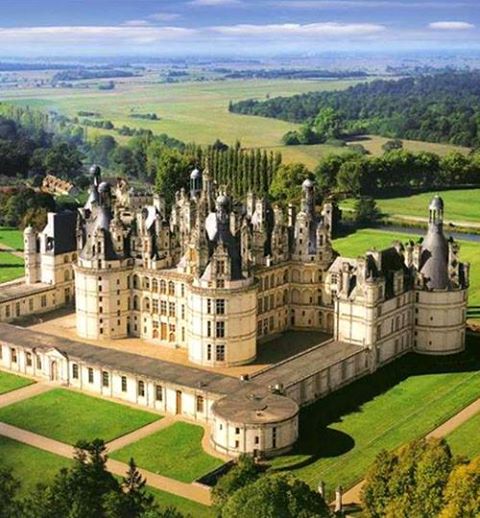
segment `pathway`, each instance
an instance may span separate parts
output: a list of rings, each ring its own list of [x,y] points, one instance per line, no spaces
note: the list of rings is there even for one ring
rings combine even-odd
[[[15,256],[19,257],[23,259],[24,259],[24,252],[8,246],[2,243],[0,243],[0,251],[4,252],[8,252]]]
[[[38,382],[31,385],[8,392],[4,394],[0,395],[0,408],[32,397],[43,393],[53,389],[55,387],[47,383]]]
[[[425,437],[429,438],[441,438],[446,436],[479,412],[480,412],[480,399],[475,401],[432,431]],[[344,493],[343,498],[343,502],[345,506],[354,506],[360,504],[360,495],[364,482],[363,480]]]
[[[109,452],[115,451],[124,447],[162,429],[171,425],[174,421],[173,416],[167,416],[158,420],[132,432],[113,440],[106,444]]]
[[[194,483],[190,484],[182,482],[138,468],[138,470],[147,481],[148,485],[154,488],[174,494],[181,497],[195,501],[204,505],[211,505],[210,489],[206,486]],[[73,458],[74,450],[72,446],[7,424],[0,422],[0,434],[9,438],[51,453],[68,458]],[[107,464],[107,469],[115,475],[124,476],[128,469],[128,465],[112,459],[108,459]]]

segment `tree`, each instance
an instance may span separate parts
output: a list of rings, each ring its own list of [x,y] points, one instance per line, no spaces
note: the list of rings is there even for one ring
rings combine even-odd
[[[226,518],[296,518],[327,517],[331,516],[329,509],[322,497],[304,482],[290,475],[285,474],[264,475],[256,481],[247,485],[233,493],[221,510],[221,517]]]
[[[0,518],[19,518],[22,516],[21,511],[21,506],[17,498],[18,492],[21,484],[14,478],[9,470],[1,466],[0,471]]]
[[[222,476],[212,490],[212,497],[213,503],[219,511],[228,499],[234,492],[251,483],[257,480],[259,476],[259,471],[252,457],[247,455],[241,455],[234,466],[230,470],[229,472]]]
[[[451,450],[444,439],[422,439],[408,444],[395,453],[382,452],[377,458],[374,464],[367,474],[361,496],[365,517],[370,518],[431,518],[437,516],[442,509],[444,502],[444,493],[453,465]]]
[[[380,216],[380,212],[377,206],[375,199],[371,197],[365,196],[361,196],[355,203],[354,212],[355,210],[355,220],[357,224],[362,225],[369,225],[374,224],[379,221]]]
[[[342,116],[331,107],[327,107],[319,111],[314,121],[313,126],[317,134],[325,139],[326,138],[339,138],[341,135],[343,123]]]
[[[108,167],[110,164],[111,155],[116,147],[117,143],[114,138],[110,135],[102,135],[95,137],[91,147],[91,160],[96,163],[103,166]]]
[[[337,187],[342,192],[348,193],[356,197],[363,192],[363,189],[365,180],[365,173],[364,162],[360,159],[353,159],[345,162],[341,165],[337,177]]]
[[[455,467],[450,474],[444,494],[445,506],[440,513],[438,518],[464,518],[480,516],[480,456],[475,458],[471,462],[461,464]]]
[[[332,154],[323,158],[318,164],[314,171],[317,185],[320,190],[325,193],[330,192],[335,188],[337,181],[337,177],[339,169],[346,159],[346,157],[340,155]]]
[[[397,149],[403,149],[403,142],[399,139],[395,139],[393,140],[389,140],[385,142],[382,146],[382,148],[384,152],[388,152]]]
[[[129,462],[129,468],[125,477],[124,477],[118,492],[113,491],[108,494],[105,499],[106,515],[109,518],[127,518],[143,516],[147,511],[151,511],[156,508],[153,496],[147,493],[145,489],[146,481],[139,472],[132,457]]]
[[[297,201],[301,198],[301,186],[304,180],[313,176],[311,172],[307,169],[305,165],[300,163],[291,163],[293,164],[283,165],[278,168],[275,173],[270,188],[270,194],[274,200],[287,203]]]

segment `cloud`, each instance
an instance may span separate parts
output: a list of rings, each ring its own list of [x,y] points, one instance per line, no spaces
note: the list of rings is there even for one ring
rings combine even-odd
[[[271,0],[268,4],[276,7],[294,9],[349,9],[356,8],[360,9],[369,8],[447,8],[451,9],[460,7],[471,6],[468,2],[461,2],[424,1],[380,0],[287,0]]]
[[[212,30],[224,35],[235,36],[255,36],[266,37],[297,36],[324,36],[328,37],[347,36],[363,36],[375,34],[385,31],[386,27],[382,25],[366,23],[357,23],[346,24],[331,22],[317,23],[303,25],[299,24],[280,24],[258,25],[241,24],[230,26],[221,26],[213,27]]]
[[[239,5],[243,5],[243,2],[240,0],[191,0],[188,5],[197,6],[218,6]]]
[[[134,27],[139,26],[146,26],[150,25],[150,22],[146,20],[143,20],[139,19],[137,20],[128,20],[122,23],[122,25],[126,26],[130,26]]]
[[[429,29],[440,30],[450,31],[467,30],[475,29],[475,25],[467,22],[459,21],[441,21],[437,22],[433,22],[428,25]]]
[[[165,22],[172,21],[179,18],[181,14],[175,13],[158,12],[150,15],[149,14],[148,19],[149,19],[160,22]]]

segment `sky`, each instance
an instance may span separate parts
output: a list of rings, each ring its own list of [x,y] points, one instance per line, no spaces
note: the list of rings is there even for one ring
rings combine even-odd
[[[323,51],[380,51],[463,49],[480,50],[480,0],[187,0],[0,0],[0,56],[17,56],[34,57],[138,55],[153,56],[201,55],[260,56],[287,54],[317,54]]]

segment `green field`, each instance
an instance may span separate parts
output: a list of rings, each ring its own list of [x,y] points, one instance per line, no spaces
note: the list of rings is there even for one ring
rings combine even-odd
[[[111,457],[126,463],[133,456],[138,466],[152,472],[176,479],[185,482],[191,482],[220,466],[222,461],[205,453],[201,443],[204,431],[201,426],[181,422],[177,422],[166,428],[144,438],[117,451],[112,452]]]
[[[8,252],[0,251],[0,283],[10,281],[20,277],[24,276],[24,263],[23,259],[12,254]]]
[[[342,153],[346,149],[324,145],[286,147],[281,145],[281,138],[288,131],[294,129],[299,125],[275,119],[228,113],[229,100],[236,101],[250,98],[261,99],[278,96],[289,96],[312,91],[344,89],[357,83],[357,80],[242,80],[191,82],[172,84],[161,84],[136,78],[129,80],[117,80],[115,91],[100,91],[95,88],[43,88],[2,90],[2,99],[43,109],[55,110],[75,118],[80,110],[92,111],[100,114],[100,119],[111,120],[116,127],[126,126],[150,129],[156,133],[166,133],[185,142],[195,142],[199,144],[211,144],[218,138],[230,145],[239,139],[243,146],[267,148],[282,152],[286,162],[300,161],[313,168],[321,157],[329,153]],[[440,155],[456,147],[444,145],[405,141],[405,149],[437,151]],[[382,153],[381,145],[387,140],[380,137],[367,138],[362,144],[374,154]],[[156,113],[160,120],[156,121],[130,118],[130,113]],[[88,136],[92,137],[99,133],[111,133],[120,141],[125,141],[129,137],[121,137],[115,132],[88,127]]]
[[[0,420],[7,423],[68,444],[75,444],[78,440],[100,438],[107,442],[133,431],[159,419],[159,415],[136,409],[123,405],[63,389],[55,389],[0,409]]]
[[[454,222],[457,224],[480,224],[480,189],[463,189],[461,190],[449,190],[439,192],[445,203],[445,223]],[[408,196],[388,199],[378,199],[377,203],[382,213],[388,216],[399,216],[428,219],[428,206],[434,194],[436,194],[432,192]],[[343,209],[351,210],[354,206],[355,201],[350,199],[340,203]]]
[[[0,395],[35,383],[33,380],[27,378],[2,371],[0,371]]]
[[[287,469],[314,487],[322,480],[326,481],[330,493],[339,483],[347,489],[361,479],[377,454],[383,449],[391,450],[413,439],[423,436],[480,396],[480,360],[478,343],[470,345],[468,351],[454,359],[427,358],[412,354],[401,359],[371,376],[363,379],[303,410],[300,425],[301,435],[296,449],[290,454],[273,460],[272,464],[275,469]]]
[[[447,436],[446,438],[452,450],[455,455],[464,456],[470,459],[480,455],[480,413],[477,414],[461,425]]]
[[[52,481],[59,470],[72,464],[70,460],[10,439],[0,435],[0,466],[12,469],[12,474],[21,481],[21,494],[25,495],[35,488],[38,483],[43,483],[47,484]]]
[[[370,229],[362,229],[346,237],[336,239],[332,242],[334,247],[341,255],[354,258],[365,253],[369,249],[373,247],[380,249],[390,246],[393,241],[398,239],[402,242],[406,242],[410,237],[406,234]],[[470,275],[469,304],[469,318],[480,318],[480,243],[468,241],[459,241],[460,245],[460,259],[471,264]],[[417,239],[414,235],[410,238]]]
[[[23,236],[23,232],[15,228],[0,227],[0,244],[5,246],[19,251],[23,251],[24,247]]]

